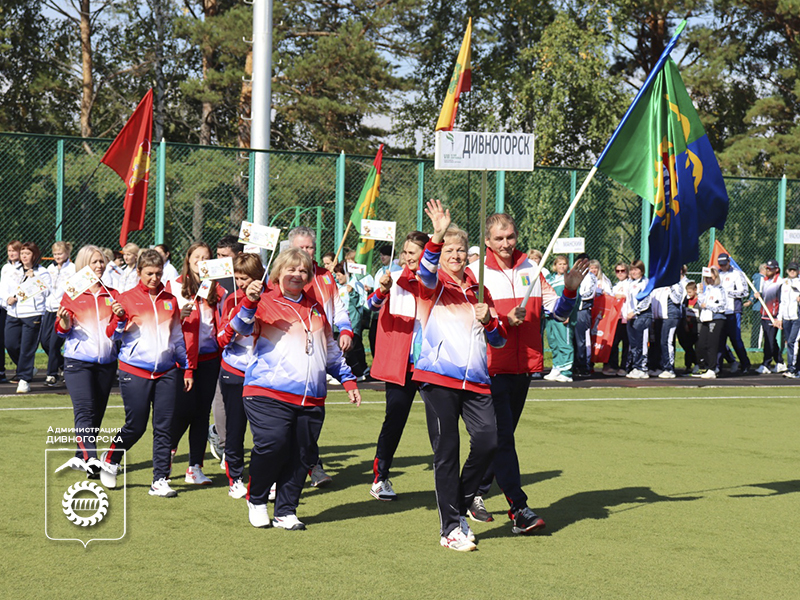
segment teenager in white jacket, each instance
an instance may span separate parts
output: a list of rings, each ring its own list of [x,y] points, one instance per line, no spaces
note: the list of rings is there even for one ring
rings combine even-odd
[[[45,379],[45,385],[52,388],[58,384],[59,371],[63,371],[64,360],[61,349],[65,341],[56,334],[55,327],[56,316],[63,296],[65,283],[76,271],[75,266],[70,259],[72,246],[69,242],[57,241],[52,247],[54,263],[46,268],[51,277],[50,292],[46,298],[45,312],[42,317],[42,325],[40,331],[40,344],[48,356],[47,375]]]

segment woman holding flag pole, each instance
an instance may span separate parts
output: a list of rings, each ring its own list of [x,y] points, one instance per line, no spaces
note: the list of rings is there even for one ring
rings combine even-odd
[[[202,471],[208,434],[210,412],[220,368],[220,350],[217,342],[218,320],[219,316],[217,305],[224,292],[213,280],[201,282],[199,262],[211,260],[211,248],[204,242],[194,242],[187,251],[181,275],[177,280],[166,283],[166,290],[176,296],[181,313],[181,323],[189,368],[196,374],[193,388],[178,395],[173,423],[171,448],[173,456],[184,433],[189,429],[189,464],[185,477],[186,483],[204,485],[213,483]]]

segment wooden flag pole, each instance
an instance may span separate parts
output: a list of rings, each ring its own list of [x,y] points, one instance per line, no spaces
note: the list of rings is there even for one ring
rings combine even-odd
[[[481,190],[480,215],[479,252],[479,257],[478,272],[479,276],[478,281],[479,285],[478,296],[478,302],[484,303],[484,272],[486,225],[487,184],[487,170],[482,170]]]
[[[343,248],[348,234],[352,225],[352,221],[348,221],[348,224],[345,230],[341,241],[334,258],[334,265],[339,262],[339,255]]]

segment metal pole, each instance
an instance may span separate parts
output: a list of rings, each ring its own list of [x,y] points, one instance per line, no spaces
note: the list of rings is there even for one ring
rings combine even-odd
[[[495,173],[496,179],[496,187],[495,210],[496,213],[505,213],[505,171],[498,171]]]
[[[318,264],[321,262],[320,250],[321,242],[321,236],[323,228],[322,211],[322,207],[317,205],[316,210],[316,229],[317,241],[315,253],[315,259]]]
[[[345,184],[345,154],[343,150],[337,159],[336,168],[336,186],[335,209],[335,245],[338,249],[342,243],[344,225],[344,206]]]
[[[248,221],[253,222],[254,214],[254,205],[255,201],[254,194],[255,168],[255,156],[257,153],[251,151],[249,152],[248,169],[248,195],[247,218]]]
[[[423,216],[425,199],[424,190],[424,182],[425,164],[421,160],[418,164],[418,190],[417,201],[418,199],[417,208],[417,230],[421,232],[423,225]]]
[[[57,226],[55,234],[55,241],[63,241],[63,223],[64,193],[65,170],[64,151],[64,140],[60,138],[57,142],[57,179],[56,202],[56,214],[55,214]]]
[[[487,170],[482,171],[481,188],[481,196],[479,220],[479,226],[480,230],[478,248],[479,246],[479,257],[478,268],[479,280],[478,301],[482,303],[484,298],[484,269],[485,247],[485,236],[487,193]]]
[[[154,242],[156,245],[164,243],[165,231],[165,206],[166,184],[166,141],[162,138],[157,150],[156,171],[156,198],[155,221]]]
[[[784,263],[784,237],[786,209],[787,181],[786,174],[781,179],[779,184],[777,224],[776,249],[776,259],[781,269],[781,273],[783,273]]]
[[[713,251],[716,239],[716,229],[713,227],[709,229],[709,258],[713,257]]]
[[[270,150],[272,53],[272,34],[273,0],[253,0],[253,67],[251,113],[251,148],[261,150]],[[254,175],[252,179],[253,193],[253,223],[267,225],[269,213],[269,152],[256,152],[254,158]]]
[[[575,198],[577,187],[577,172],[573,170],[570,173],[570,198]],[[569,227],[569,237],[571,238],[575,237],[575,213],[574,211],[570,214]],[[569,265],[572,265],[574,261],[574,253],[569,253]]]

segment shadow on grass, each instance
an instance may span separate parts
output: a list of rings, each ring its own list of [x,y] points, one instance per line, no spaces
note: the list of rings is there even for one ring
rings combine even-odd
[[[681,497],[673,497],[660,495],[650,488],[637,486],[608,490],[600,490],[581,492],[563,498],[546,507],[542,507],[540,513],[546,522],[548,527],[539,535],[551,535],[571,525],[587,519],[606,519],[614,514],[635,508],[662,502],[681,502],[697,500],[703,496]],[[509,532],[506,527],[499,527],[480,535],[481,539],[507,536]],[[623,505],[634,505],[615,511],[610,509]]]
[[[774,496],[800,492],[800,480],[789,480],[787,481],[770,482],[757,484],[751,484],[743,487],[750,487],[759,488],[772,491],[770,494],[733,494],[729,497],[736,498],[749,498],[770,497]]]
[[[322,488],[316,488],[321,492],[335,492],[344,490],[351,487],[364,487],[367,491],[373,480],[373,460],[363,461],[351,464],[345,464],[354,456],[345,454],[341,455],[329,455],[322,455],[324,469],[332,476],[333,480],[329,485]],[[403,470],[420,464],[425,465],[425,470],[432,471],[432,456],[405,456],[395,457],[392,465],[391,478],[397,477],[403,474]],[[310,487],[310,480],[306,480],[305,487]]]
[[[398,499],[394,501],[384,502],[376,500],[369,495],[369,489],[365,485],[364,492],[366,499],[361,502],[354,502],[334,506],[312,516],[304,517],[303,521],[307,523],[332,522],[375,516],[381,516],[397,514],[421,508],[436,511],[436,498],[433,489],[429,490],[404,493],[398,493]]]

